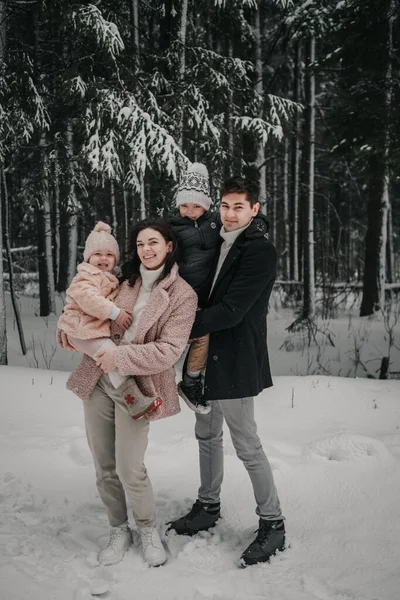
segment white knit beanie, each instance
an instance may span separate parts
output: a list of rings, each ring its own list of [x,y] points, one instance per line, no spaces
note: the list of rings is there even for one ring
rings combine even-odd
[[[177,208],[180,204],[189,203],[197,204],[208,210],[209,210],[211,203],[209,184],[209,176],[208,171],[205,165],[201,163],[194,163],[189,166],[180,183],[179,186],[176,198],[176,204]]]
[[[119,249],[117,241],[111,233],[111,227],[107,224],[101,221],[96,224],[93,230],[88,236],[86,240],[84,252],[84,261],[88,262],[91,255],[97,251],[104,251],[111,252],[114,256],[117,264],[120,257]]]

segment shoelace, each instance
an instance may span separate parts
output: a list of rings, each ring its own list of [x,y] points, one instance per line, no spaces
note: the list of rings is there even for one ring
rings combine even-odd
[[[259,528],[254,532],[258,534],[257,535],[255,541],[261,544],[262,544],[268,540],[271,535],[273,531],[272,525],[267,522],[261,524]]]
[[[142,541],[144,537],[144,542],[146,545],[150,545],[157,546],[154,542],[153,534],[154,532],[153,528],[146,528],[141,530],[142,539]]]
[[[112,530],[110,534],[110,539],[108,545],[109,546],[110,546],[114,549],[116,549],[117,544],[118,540],[121,535],[123,531],[122,529],[118,531]]]
[[[206,401],[204,400],[203,393],[203,385],[200,377],[198,380],[195,380],[194,391],[194,403],[197,405],[206,406]]]
[[[196,500],[188,514],[181,518],[186,522],[189,521],[195,516],[205,509],[201,501],[197,500]],[[167,529],[167,533],[171,528],[173,521],[170,521],[166,524],[171,526]]]

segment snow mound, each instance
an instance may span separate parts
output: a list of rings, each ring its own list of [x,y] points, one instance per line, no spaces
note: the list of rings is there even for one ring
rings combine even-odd
[[[351,461],[373,457],[385,461],[393,459],[392,455],[384,444],[380,440],[359,434],[343,432],[313,442],[307,445],[303,450],[303,455],[309,457],[318,457],[329,460],[341,462],[344,461]]]

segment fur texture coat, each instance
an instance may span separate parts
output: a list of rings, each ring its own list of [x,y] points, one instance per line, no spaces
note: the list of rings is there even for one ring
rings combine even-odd
[[[111,322],[111,338],[117,346],[116,353],[116,365],[121,375],[134,375],[138,386],[143,394],[150,396],[160,395],[163,399],[163,403],[159,409],[147,417],[154,420],[180,413],[180,408],[176,385],[174,365],[180,357],[188,340],[197,309],[197,295],[193,290],[178,274],[178,267],[175,265],[166,277],[154,285],[149,299],[139,321],[134,343],[119,345],[125,332],[115,322]],[[66,387],[85,401],[89,401],[102,372],[93,359],[84,354],[80,363],[68,379]],[[116,301],[116,305],[127,310],[132,311],[141,286],[141,278],[139,277],[132,288],[126,281],[122,284]],[[58,330],[58,342],[64,347],[61,334]]]
[[[66,304],[58,322],[58,328],[68,335],[81,339],[92,339],[110,336],[110,324],[109,317],[114,306],[114,301],[118,293],[119,287],[118,279],[111,272],[104,272],[88,263],[84,262],[78,265],[78,273],[73,279],[66,293]]]

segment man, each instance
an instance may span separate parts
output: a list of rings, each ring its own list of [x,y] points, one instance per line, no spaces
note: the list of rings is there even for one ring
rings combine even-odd
[[[195,434],[199,444],[200,484],[197,500],[188,514],[170,524],[170,528],[179,534],[193,535],[200,531],[208,530],[215,525],[220,516],[220,493],[223,476],[223,419],[227,423],[236,452],[249,473],[257,506],[256,512],[260,519],[256,538],[241,555],[242,566],[265,562],[279,550],[283,550],[285,542],[285,527],[271,468],[260,443],[254,418],[254,396],[272,385],[266,341],[266,320],[269,299],[276,274],[276,250],[267,237],[267,223],[263,215],[259,215],[258,188],[256,183],[242,177],[233,177],[223,184],[220,212],[222,223],[221,234],[222,242],[206,309],[199,311],[190,337],[197,338],[210,333],[209,351],[204,384],[204,400],[212,406],[208,414],[196,414]]]

